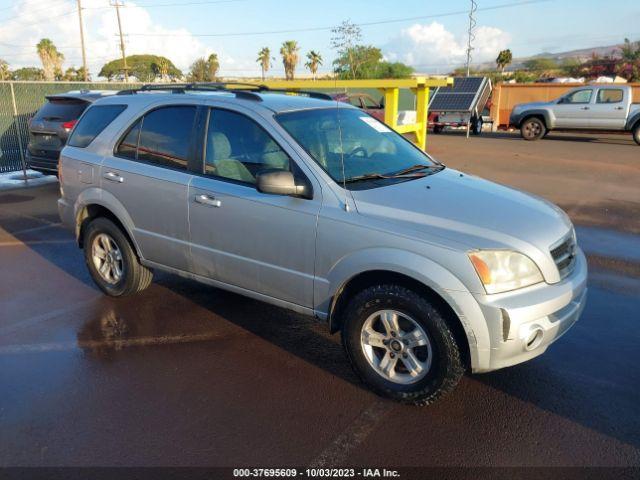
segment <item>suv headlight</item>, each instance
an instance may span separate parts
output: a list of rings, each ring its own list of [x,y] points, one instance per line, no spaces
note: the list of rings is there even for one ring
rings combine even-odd
[[[468,253],[469,257],[485,289],[488,294],[500,293],[526,287],[543,281],[543,277],[538,267],[529,257],[517,252],[505,250],[482,250]]]

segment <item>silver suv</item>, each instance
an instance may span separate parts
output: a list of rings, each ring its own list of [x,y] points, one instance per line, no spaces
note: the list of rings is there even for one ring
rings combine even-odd
[[[333,333],[341,330],[343,345],[356,372],[374,391],[404,402],[427,405],[455,387],[465,370],[485,372],[520,363],[540,355],[577,320],[585,304],[587,266],[566,213],[539,198],[444,167],[382,123],[353,106],[308,95],[288,95],[262,89],[238,90],[218,85],[184,85],[169,91],[133,91],[99,100],[82,115],[61,155],[59,215],[74,230],[89,270],[98,287],[110,296],[138,293],[152,282],[152,270],[163,270],[322,319]]]

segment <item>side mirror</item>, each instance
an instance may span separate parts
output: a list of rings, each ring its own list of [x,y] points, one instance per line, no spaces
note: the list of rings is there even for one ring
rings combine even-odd
[[[258,173],[256,180],[256,188],[259,192],[267,194],[295,196],[306,198],[312,198],[312,191],[311,186],[306,183],[297,182],[294,176],[291,172],[282,170],[268,170]]]

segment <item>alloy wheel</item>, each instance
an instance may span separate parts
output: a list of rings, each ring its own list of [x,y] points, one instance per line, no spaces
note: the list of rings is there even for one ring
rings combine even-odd
[[[424,377],[430,370],[433,357],[431,342],[423,327],[410,316],[395,310],[380,310],[369,316],[365,321],[361,330],[361,347],[366,359],[375,372],[387,380],[403,385],[415,383]]]

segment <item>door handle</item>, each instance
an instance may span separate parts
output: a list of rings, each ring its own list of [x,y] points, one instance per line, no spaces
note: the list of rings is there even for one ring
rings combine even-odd
[[[118,183],[122,183],[124,182],[124,178],[117,173],[113,172],[108,172],[103,175],[104,179],[114,182]]]
[[[581,110],[588,110],[591,108],[589,107],[584,106],[586,107],[581,107]]]
[[[211,196],[204,194],[199,194],[195,196],[194,201],[197,203],[209,206],[218,208],[221,207],[222,203],[221,201],[212,196]]]
[[[621,106],[619,106],[614,108],[617,110],[622,110],[625,108]]]

